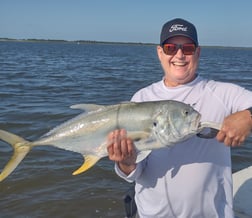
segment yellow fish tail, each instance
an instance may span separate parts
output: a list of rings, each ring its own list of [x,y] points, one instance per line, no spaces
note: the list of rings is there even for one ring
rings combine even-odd
[[[4,141],[12,145],[14,151],[12,156],[2,171],[0,175],[0,182],[4,180],[7,176],[11,174],[19,164],[24,158],[31,149],[32,148],[31,143],[32,142],[27,141],[24,139],[16,135],[9,132],[3,131],[5,130],[0,130],[0,140]]]

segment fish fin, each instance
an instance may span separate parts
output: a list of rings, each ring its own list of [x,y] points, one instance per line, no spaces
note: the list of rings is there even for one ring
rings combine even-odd
[[[27,141],[24,139],[14,134],[7,132],[3,130],[0,130],[0,139],[12,145],[12,146],[14,150],[13,154],[11,158],[6,165],[2,171],[0,175],[0,182],[4,180],[8,175],[12,173],[19,164],[24,158],[31,149],[32,147],[31,142]]]
[[[151,152],[153,150],[146,150],[144,151],[139,151],[137,154],[136,164],[137,163],[138,163],[145,159]]]
[[[131,131],[127,132],[127,136],[133,140],[136,141],[144,139],[147,139],[150,135],[150,133],[149,132],[141,131],[136,131],[132,132],[134,131],[130,132]]]
[[[94,165],[99,161],[100,157],[93,155],[84,155],[84,159],[85,159],[83,164],[80,168],[73,172],[73,175],[77,175],[83,172],[84,172],[90,168]]]
[[[78,109],[82,110],[86,112],[95,111],[105,108],[105,106],[104,105],[90,104],[78,104],[70,106],[71,109]]]
[[[128,101],[124,101],[120,102],[120,104],[134,104],[134,102]]]

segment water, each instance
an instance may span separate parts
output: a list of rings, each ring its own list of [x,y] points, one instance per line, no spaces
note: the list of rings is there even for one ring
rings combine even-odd
[[[156,47],[149,45],[127,45],[51,43],[0,42],[0,128],[13,132],[30,140],[34,140],[54,127],[80,113],[80,111],[69,109],[70,105],[82,103],[112,104],[129,100],[134,92],[140,88],[160,79],[163,73],[156,55]],[[40,217],[125,217],[123,201],[123,196],[131,185],[116,176],[113,169],[113,163],[106,158],[102,159],[91,169],[85,173],[75,176],[70,175],[82,164],[83,159],[81,155],[47,146],[34,148],[18,167],[4,182],[0,183],[0,217],[19,217],[23,218]],[[234,82],[252,90],[252,49],[216,48],[202,48],[199,70],[200,74],[213,79]],[[252,141],[250,137],[243,147],[232,150],[233,172],[252,164]],[[12,149],[6,144],[0,141],[0,170],[12,155]]]

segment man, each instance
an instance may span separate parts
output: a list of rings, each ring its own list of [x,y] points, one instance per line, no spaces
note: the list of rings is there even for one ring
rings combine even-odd
[[[135,165],[136,151],[132,140],[128,138],[126,130],[116,130],[110,133],[108,137],[113,143],[108,146],[109,158],[116,162],[115,169],[118,175],[130,182],[135,182],[135,199],[140,217],[179,217],[183,218],[196,217],[233,217],[232,200],[232,182],[230,146],[241,145],[250,133],[252,128],[251,110],[252,104],[252,92],[233,84],[204,79],[197,74],[197,69],[200,53],[196,29],[194,25],[183,19],[175,19],[164,24],[161,33],[160,44],[157,48],[157,53],[165,75],[162,80],[140,90],[132,97],[132,101],[138,102],[173,99],[192,105],[202,116],[202,121],[210,121],[222,123],[222,127],[215,139],[202,139],[195,136],[185,142],[179,143],[170,148],[164,148],[152,151],[148,158]]]

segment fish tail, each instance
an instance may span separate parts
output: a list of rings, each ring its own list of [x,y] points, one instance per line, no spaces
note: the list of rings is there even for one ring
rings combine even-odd
[[[11,174],[19,164],[24,158],[31,149],[32,147],[32,143],[16,135],[6,131],[2,130],[0,130],[0,140],[4,141],[12,145],[14,151],[12,156],[0,174],[0,182],[4,180],[7,176]]]

